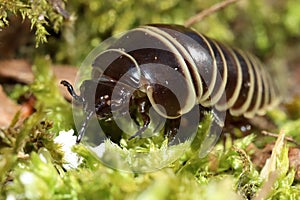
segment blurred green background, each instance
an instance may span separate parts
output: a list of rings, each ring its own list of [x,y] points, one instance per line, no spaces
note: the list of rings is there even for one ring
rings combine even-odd
[[[78,66],[86,55],[103,40],[113,35],[143,24],[154,23],[162,23],[183,24],[188,18],[221,1],[213,0],[209,1],[197,0],[184,1],[180,0],[164,0],[160,1],[148,0],[139,1],[129,0],[88,0],[66,1],[59,0],[39,1],[1,0],[0,12],[2,29],[0,36],[1,41],[10,37],[16,40],[5,48],[12,48],[2,53],[2,60],[12,57],[32,59],[32,54],[49,54],[54,63],[64,63]],[[254,53],[263,60],[268,61],[272,59],[284,59],[292,63],[297,62],[298,57],[300,34],[300,3],[296,0],[241,0],[236,3],[211,15],[192,26],[197,31],[224,42]],[[44,26],[49,35],[45,36],[48,42],[40,45],[35,49],[34,33],[38,36],[37,40],[43,40],[43,30],[39,26]],[[25,17],[24,21],[17,17],[21,12]],[[8,26],[7,28],[3,17],[7,16]],[[32,32],[28,33],[29,26],[33,28]],[[22,12],[28,12],[28,16]],[[13,7],[13,4],[20,6]],[[4,48],[4,44],[0,47]]]
[[[0,0],[0,42],[0,59],[21,58],[32,60],[37,56],[49,55],[53,63],[68,64],[78,67],[91,50],[97,46],[104,40],[115,34],[126,31],[143,24],[158,23],[182,24],[191,17],[215,4],[221,2],[217,0],[206,1],[200,0],[183,1],[179,0],[164,0],[160,1],[148,0],[139,1],[129,0],[80,0],[74,1],[52,0],[35,0],[31,1],[11,0]],[[280,74],[279,79],[283,92],[293,85],[292,81],[287,82],[290,73],[299,68],[300,59],[298,53],[300,49],[300,4],[298,0],[241,0],[211,15],[192,25],[195,30],[222,42],[252,53],[256,55],[273,70]]]
[[[235,142],[235,146],[225,147],[225,152],[219,148],[214,153],[202,160],[190,153],[169,167],[155,173],[143,174],[123,173],[104,166],[82,146],[76,146],[75,150],[85,160],[79,168],[65,171],[61,166],[63,162],[61,152],[53,140],[60,130],[73,128],[73,123],[70,104],[63,99],[54,82],[54,77],[50,72],[53,64],[65,64],[78,67],[90,51],[112,35],[126,31],[142,24],[157,23],[183,24],[187,19],[221,1],[192,0],[188,1],[178,0],[145,0],[141,1],[129,0],[79,0],[75,1],[53,0],[0,0],[0,60],[26,59],[33,64],[34,82],[29,85],[16,86],[10,96],[14,97],[25,91],[30,91],[38,98],[35,107],[37,111],[27,120],[21,128],[12,126],[0,131],[0,159],[1,197],[8,197],[18,199],[164,199],[194,199],[198,198],[209,199],[240,199],[235,193],[241,194],[245,199],[253,197],[262,185],[263,181],[248,156],[248,146],[256,139],[252,134]],[[300,67],[300,0],[241,0],[213,14],[192,26],[197,31],[225,43],[253,53],[274,70],[281,81],[282,91],[287,92],[298,87],[300,76],[295,76]],[[294,181],[295,170],[289,170],[288,149],[285,145],[277,160],[277,169],[280,173],[270,196],[275,199],[286,199],[294,195],[291,199],[296,199],[299,194],[299,181]],[[298,139],[300,123],[299,117],[300,101],[296,99],[291,106],[286,108],[294,115],[289,120],[288,115],[279,111],[270,114],[280,128],[285,128],[289,134]],[[290,79],[291,74],[299,80]],[[26,178],[31,178],[29,183]]]

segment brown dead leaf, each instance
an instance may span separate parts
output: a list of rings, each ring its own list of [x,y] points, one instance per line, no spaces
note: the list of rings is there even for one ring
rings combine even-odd
[[[0,78],[3,77],[1,78],[11,79],[21,83],[28,84],[33,82],[34,78],[31,68],[31,64],[28,61],[24,60],[7,60],[3,61],[0,61]],[[60,83],[61,80],[66,80],[72,84],[73,85],[74,85],[74,81],[76,77],[77,72],[77,68],[73,67],[74,66],[62,65],[54,65],[52,66],[54,73],[54,74],[57,80],[54,84],[58,85],[61,92],[66,99],[71,100],[71,97],[67,91],[65,87],[63,87]]]
[[[252,144],[251,143],[251,148],[249,145],[249,149],[253,150],[256,152],[252,154],[251,159],[254,165],[261,169],[265,164],[267,159],[270,157],[274,147],[274,143],[269,143],[271,144],[267,144],[263,149],[259,149]],[[295,178],[296,180],[300,180],[300,149],[297,147],[289,147],[288,157],[289,159],[289,166],[295,170]]]
[[[6,94],[3,90],[2,86],[0,84],[0,103],[1,101],[0,112],[1,115],[0,120],[0,127],[8,127],[16,113],[20,110],[20,121],[23,120],[34,112],[34,108],[35,98],[31,97],[22,102],[22,104],[20,105],[11,100]],[[2,81],[8,79],[13,80],[20,83],[29,84],[34,81],[34,77],[31,69],[32,65],[28,61],[24,60],[5,60],[0,62],[0,77]],[[66,99],[71,100],[71,97],[66,88],[61,85],[60,82],[62,80],[66,80],[74,85],[74,81],[76,77],[77,71],[76,67],[71,66],[63,65],[53,65],[52,68],[56,79],[55,83],[59,88],[61,92]]]
[[[300,149],[295,147],[293,147],[289,148],[288,156],[289,158],[289,163],[290,167],[294,168],[296,173],[295,174],[295,178],[296,180],[300,180]]]
[[[32,72],[31,68],[31,64],[25,60],[6,60],[4,61],[0,61],[0,77],[7,78],[14,80],[17,82],[28,84],[32,82],[34,78]]]
[[[255,166],[259,167],[257,168],[262,168],[265,164],[266,160],[271,156],[272,151],[274,147],[274,143],[268,143],[270,144],[266,144],[266,146],[262,149],[258,149],[253,143],[251,146],[252,149],[254,149],[255,153],[254,152],[251,159]]]
[[[19,104],[10,99],[6,94],[3,89],[1,85],[0,86],[0,103],[1,101],[0,112],[1,116],[0,121],[0,128],[5,128],[9,126],[12,120],[16,114],[20,111],[20,113],[17,124],[19,124],[23,122],[23,120],[30,116],[34,111],[35,113],[34,105],[36,101],[35,97],[32,95],[23,98],[21,104]]]
[[[21,109],[21,106],[16,103],[9,98],[7,96],[3,90],[2,86],[0,84],[0,103],[1,101],[0,112],[1,115],[0,120],[0,127],[3,128],[9,126],[9,125],[11,122],[16,113]]]

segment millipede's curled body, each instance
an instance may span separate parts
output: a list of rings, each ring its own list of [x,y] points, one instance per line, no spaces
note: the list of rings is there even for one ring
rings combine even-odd
[[[96,57],[93,63],[92,78],[83,82],[80,89],[80,96],[75,94],[71,85],[67,81],[62,81],[74,98],[84,104],[84,108],[87,115],[87,119],[79,133],[77,140],[79,142],[85,130],[87,122],[90,116],[95,113],[99,119],[107,119],[112,117],[112,110],[122,112],[128,104],[133,116],[137,111],[141,116],[143,123],[139,131],[135,135],[141,134],[149,124],[150,120],[148,113],[151,105],[159,115],[167,119],[170,123],[165,127],[167,135],[176,134],[176,121],[183,115],[190,112],[197,104],[204,108],[214,107],[217,111],[223,112],[227,111],[231,116],[242,116],[250,118],[256,115],[261,115],[278,103],[279,97],[277,89],[263,66],[254,55],[231,48],[183,26],[155,24],[139,27],[128,32],[120,38],[105,51]],[[112,94],[117,84],[121,88],[118,93]],[[179,78],[174,76],[174,72],[179,73]],[[179,91],[178,95],[174,93],[174,89]]]

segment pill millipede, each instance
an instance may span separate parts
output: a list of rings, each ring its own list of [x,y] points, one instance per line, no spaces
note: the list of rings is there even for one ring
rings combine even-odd
[[[76,94],[71,84],[64,80],[60,82],[65,85],[75,101],[82,103],[86,117],[78,134],[77,143],[81,141],[90,118],[95,114],[99,120],[112,118],[112,110],[117,110],[121,117],[124,110],[124,105],[129,105],[131,117],[138,123],[136,113],[140,116],[142,122],[138,131],[132,135],[130,139],[142,134],[147,128],[151,120],[149,116],[149,110],[151,106],[158,114],[166,119],[164,134],[169,137],[176,135],[181,116],[190,112],[196,105],[201,109],[208,110],[213,107],[218,111],[225,112],[230,116],[237,117],[251,118],[257,115],[263,115],[280,101],[280,97],[278,89],[263,65],[254,55],[228,46],[207,37],[191,29],[180,25],[158,24],[150,24],[133,29],[127,32],[106,50],[99,54],[93,61],[91,79],[83,81],[80,87],[80,95]],[[123,88],[112,98],[115,87],[121,84]],[[173,86],[180,91],[180,95],[176,95],[170,87]],[[144,48],[137,48],[136,43],[143,43]],[[174,77],[174,72],[179,73],[181,78]],[[152,67],[154,63],[157,67]]]

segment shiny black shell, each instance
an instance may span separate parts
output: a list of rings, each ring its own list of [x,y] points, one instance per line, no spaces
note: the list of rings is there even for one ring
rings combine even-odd
[[[106,77],[116,82],[120,81],[129,87],[136,88],[147,94],[148,99],[157,112],[166,118],[173,119],[177,118],[191,110],[195,104],[199,104],[204,107],[210,107],[215,106],[217,110],[224,111],[228,110],[232,116],[243,116],[250,118],[257,114],[262,115],[269,109],[278,103],[279,99],[278,91],[264,67],[256,57],[250,54],[237,49],[231,48],[225,45],[183,26],[175,25],[155,24],[140,27],[129,31],[107,50],[98,56],[93,63],[92,79],[99,79],[99,77]],[[183,79],[179,80],[170,75],[165,70],[162,74],[159,68],[148,67],[148,64],[161,64],[165,66],[169,66],[169,72],[176,71],[182,74]],[[172,91],[158,83],[162,82],[179,87],[181,94],[176,96]],[[162,112],[156,105],[158,104],[162,105],[166,111]],[[139,42],[143,43],[143,48],[136,48]],[[105,63],[106,60],[110,60],[114,57],[114,62],[110,63]],[[122,78],[127,72],[127,79]]]
[[[80,88],[80,96],[75,93],[71,84],[65,81],[61,81],[67,88],[75,100],[82,103],[86,114],[86,119],[83,123],[78,135],[77,142],[80,141],[87,127],[88,122],[93,114],[97,115],[98,119],[111,120],[114,114],[122,116],[129,112],[130,116],[141,128],[129,139],[142,134],[150,124],[149,110],[152,106],[159,115],[167,120],[165,127],[165,134],[169,137],[176,135],[180,124],[180,118],[191,113],[196,106],[201,110],[212,110],[215,119],[214,121],[219,127],[223,127],[224,121],[222,113],[229,113],[232,117],[239,116],[250,118],[256,115],[262,115],[280,101],[280,96],[277,88],[262,64],[255,56],[237,49],[229,47],[219,42],[209,38],[191,29],[178,25],[154,24],[139,27],[128,31],[95,58],[92,64],[91,78],[83,82]],[[137,120],[137,114],[143,120],[141,125]],[[114,140],[118,142],[122,133],[118,134]],[[217,134],[215,141],[218,137],[219,133],[210,133]]]

